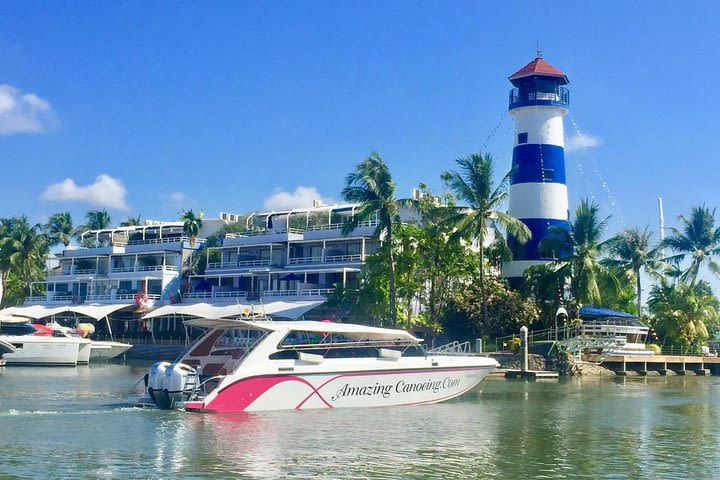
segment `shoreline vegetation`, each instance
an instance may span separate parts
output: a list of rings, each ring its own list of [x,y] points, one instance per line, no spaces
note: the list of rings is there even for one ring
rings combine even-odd
[[[493,339],[517,333],[523,324],[532,330],[553,327],[557,308],[564,305],[568,312],[568,324],[575,321],[580,306],[591,305],[631,312],[652,328],[650,339],[662,350],[671,349],[687,354],[700,353],[702,347],[720,335],[720,303],[709,283],[700,277],[706,275],[720,276],[720,227],[716,226],[716,209],[704,205],[692,206],[687,215],[681,215],[661,243],[647,226],[626,228],[622,232],[608,233],[608,218],[601,215],[599,205],[588,199],[581,200],[570,217],[570,231],[554,228],[539,245],[553,260],[527,269],[522,287],[512,288],[500,277],[502,265],[513,258],[505,239],[509,233],[522,244],[531,237],[525,224],[506,213],[508,177],[494,183],[494,161],[490,155],[477,153],[456,160],[455,168],[442,172],[443,192],[434,192],[421,182],[419,199],[398,199],[389,167],[378,153],[372,153],[347,175],[341,197],[346,201],[360,204],[355,215],[342,226],[345,235],[359,223],[371,218],[379,220],[376,233],[381,239],[381,248],[363,265],[361,287],[351,290],[338,284],[326,303],[342,321],[421,330],[438,339],[466,341],[482,338],[488,346]],[[3,307],[21,304],[29,294],[31,282],[43,281],[47,274],[45,266],[51,247],[79,242],[83,232],[111,227],[112,218],[105,209],[88,211],[83,225],[75,226],[69,212],[55,213],[46,224],[31,224],[26,216],[0,218],[0,292]],[[196,237],[203,215],[183,210],[181,218],[190,237]],[[417,221],[406,223],[400,221],[400,210],[409,208],[417,212]],[[644,277],[651,279],[645,307],[640,302]],[[130,217],[119,225],[140,225],[140,217]]]

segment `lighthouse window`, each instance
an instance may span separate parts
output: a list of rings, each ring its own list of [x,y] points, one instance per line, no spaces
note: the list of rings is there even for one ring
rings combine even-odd
[[[544,181],[550,181],[554,180],[554,170],[552,169],[542,169],[542,177]]]
[[[528,132],[518,133],[518,144],[524,144],[528,142]]]

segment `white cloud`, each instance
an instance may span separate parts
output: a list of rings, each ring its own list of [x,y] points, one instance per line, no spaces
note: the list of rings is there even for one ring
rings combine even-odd
[[[185,207],[187,203],[191,202],[190,197],[185,193],[180,191],[176,191],[164,196],[165,203],[171,206]]]
[[[329,197],[323,197],[315,187],[298,186],[292,193],[276,189],[275,193],[268,197],[264,201],[264,208],[267,210],[287,210],[295,208],[302,208],[313,207],[313,200],[319,200],[327,204],[335,203],[333,199]]]
[[[17,88],[7,84],[0,84],[0,135],[11,135],[19,133],[44,133],[54,121],[54,113],[50,103],[33,93],[26,93]]]
[[[94,183],[84,186],[77,185],[73,179],[67,178],[61,182],[49,185],[41,195],[43,199],[54,201],[72,201],[88,203],[95,206],[112,208],[125,211],[130,209],[125,199],[127,193],[126,189],[121,181],[105,174],[101,174],[95,179]]]
[[[601,143],[600,138],[589,134],[577,134],[568,138],[565,144],[565,151],[570,152],[593,148],[598,147]]]

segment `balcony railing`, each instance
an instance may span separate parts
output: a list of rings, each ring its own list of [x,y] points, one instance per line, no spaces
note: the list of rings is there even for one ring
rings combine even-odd
[[[94,275],[98,273],[98,269],[76,269],[68,271],[64,270],[60,272],[54,273],[52,272],[47,275],[49,276],[59,276],[82,275]]]
[[[332,230],[341,229],[345,223],[333,223],[326,225],[318,225],[308,226],[304,231],[313,231]],[[367,221],[359,222],[356,228],[367,227],[374,227],[379,224],[379,220],[371,220]]]
[[[527,92],[522,96],[517,88],[511,89],[509,93],[509,105],[512,109],[515,105],[521,105],[526,103],[531,104],[537,102],[541,104],[545,102],[552,104],[561,104],[566,106],[569,105],[569,90],[563,87],[557,87],[556,92],[543,92],[535,91]]]
[[[184,294],[183,297],[185,299],[208,299],[231,298],[233,299],[238,298],[247,298],[248,292],[246,291],[222,291],[218,292],[192,292]]]
[[[186,236],[180,237],[169,237],[149,239],[132,240],[126,243],[129,245],[137,245],[154,244],[173,243],[177,243],[186,241],[190,241],[190,238]],[[203,238],[196,238],[196,243],[202,244],[207,240]]]
[[[270,260],[244,260],[246,261],[228,262],[211,262],[207,264],[207,269],[228,269],[248,267],[253,267],[270,266]]]
[[[40,296],[35,296],[27,297],[24,303],[26,304],[41,303],[61,303],[70,302],[74,299],[72,295],[56,295],[50,298],[45,295]]]
[[[170,271],[177,271],[177,267],[173,265],[155,265],[153,266],[140,266],[135,267],[133,266],[111,268],[110,272],[113,273],[141,272],[161,271],[165,270]]]
[[[128,294],[93,294],[85,296],[85,301],[99,301],[122,300],[132,300],[134,301],[137,294],[130,293]],[[147,298],[151,300],[159,300],[161,296],[158,294],[147,294]]]
[[[322,256],[314,256],[312,257],[302,257],[290,258],[288,262],[289,265],[302,265],[307,264],[322,263]]]
[[[262,297],[280,297],[303,296],[325,296],[329,295],[333,293],[334,289],[330,288],[307,289],[285,290],[267,290],[262,293]]]
[[[321,256],[289,258],[288,265],[302,265],[324,263],[339,263],[358,262],[362,261],[362,254],[353,254],[351,255],[331,255],[323,257]]]
[[[304,233],[304,230],[295,228],[280,228],[278,229],[269,229],[251,230],[247,230],[242,232],[234,233],[229,233],[225,235],[225,238],[239,238],[257,236],[263,235],[282,234],[288,233],[295,234],[300,234]]]
[[[352,255],[338,255],[326,256],[324,260],[327,263],[338,263],[359,262],[363,259],[361,254],[354,254]]]

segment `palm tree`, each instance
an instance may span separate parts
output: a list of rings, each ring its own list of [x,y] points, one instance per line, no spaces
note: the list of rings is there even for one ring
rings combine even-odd
[[[610,240],[600,241],[607,226],[610,217],[599,220],[599,207],[595,202],[591,202],[587,199],[583,199],[575,210],[575,219],[571,222],[569,230],[554,226],[549,227],[550,235],[539,242],[542,251],[570,252],[558,261],[563,265],[570,267],[572,282],[572,288],[575,298],[585,304],[596,304],[602,301],[598,284],[599,276],[604,273],[609,274],[600,263],[600,257],[610,248]]]
[[[662,282],[658,285],[653,286],[649,296],[648,307],[655,317],[654,327],[664,338],[664,342],[669,340],[673,344],[680,344],[685,349],[705,341],[709,336],[709,326],[717,327],[720,320],[720,303],[713,293],[710,286],[707,282],[701,280],[695,283],[688,284],[683,282],[675,283]]]
[[[480,251],[480,287],[482,300],[483,322],[487,321],[488,315],[487,300],[485,288],[485,273],[484,260],[486,240],[491,231],[496,241],[505,242],[503,230],[514,237],[523,245],[531,238],[531,232],[522,221],[500,210],[507,197],[509,174],[505,176],[496,187],[493,183],[493,160],[489,154],[475,153],[457,160],[459,171],[450,170],[443,173],[441,177],[447,186],[466,207],[448,207],[455,210],[448,218],[448,222],[456,228],[452,236],[455,239],[463,238],[476,241]]]
[[[82,242],[85,233],[92,230],[101,230],[109,228],[111,223],[111,217],[105,208],[101,210],[91,210],[86,213],[85,218],[86,222],[75,229],[74,233],[77,239]]]
[[[44,230],[50,242],[51,246],[57,245],[61,243],[67,248],[69,245],[74,232],[73,223],[70,212],[67,211],[53,214],[45,225]]]
[[[11,221],[5,228],[6,233],[0,240],[0,252],[2,252],[2,264],[4,270],[13,271],[26,285],[29,295],[31,292],[31,285],[34,279],[42,275],[49,250],[48,238],[42,233],[41,224],[30,225],[26,217],[22,216]]]
[[[195,245],[197,237],[202,226],[204,213],[201,209],[197,215],[192,210],[182,210],[180,220],[184,222],[183,229],[184,233],[189,236],[190,243],[191,247]]]
[[[141,217],[139,214],[138,217],[134,218],[129,216],[126,221],[120,223],[120,226],[124,227],[135,226],[139,226],[141,223]]]
[[[361,204],[353,216],[344,223],[342,229],[342,234],[347,235],[362,222],[375,217],[380,221],[374,233],[387,241],[389,256],[389,289],[391,322],[394,327],[397,322],[397,297],[395,273],[396,261],[393,243],[395,230],[400,222],[398,203],[395,197],[396,187],[389,169],[386,163],[376,151],[357,165],[355,171],[348,174],[341,195],[346,201]]]
[[[660,260],[659,247],[651,247],[652,232],[646,226],[643,231],[636,227],[633,228],[627,228],[611,240],[611,248],[613,252],[619,258],[614,263],[633,272],[636,283],[636,297],[638,317],[642,321],[641,296],[641,269],[645,269],[648,273],[655,273],[660,265]]]
[[[109,228],[111,223],[111,217],[105,208],[101,210],[94,210],[88,211],[85,217],[86,221],[85,227],[89,230],[101,230]]]
[[[677,218],[682,225],[681,230],[674,228],[670,228],[671,234],[661,243],[661,247],[668,247],[676,253],[666,259],[678,264],[690,256],[691,258],[689,267],[681,275],[681,280],[695,283],[701,266],[706,265],[712,273],[720,278],[720,264],[713,258],[720,254],[720,227],[715,227],[715,208],[711,209],[704,205],[692,207],[689,219],[682,214]]]

